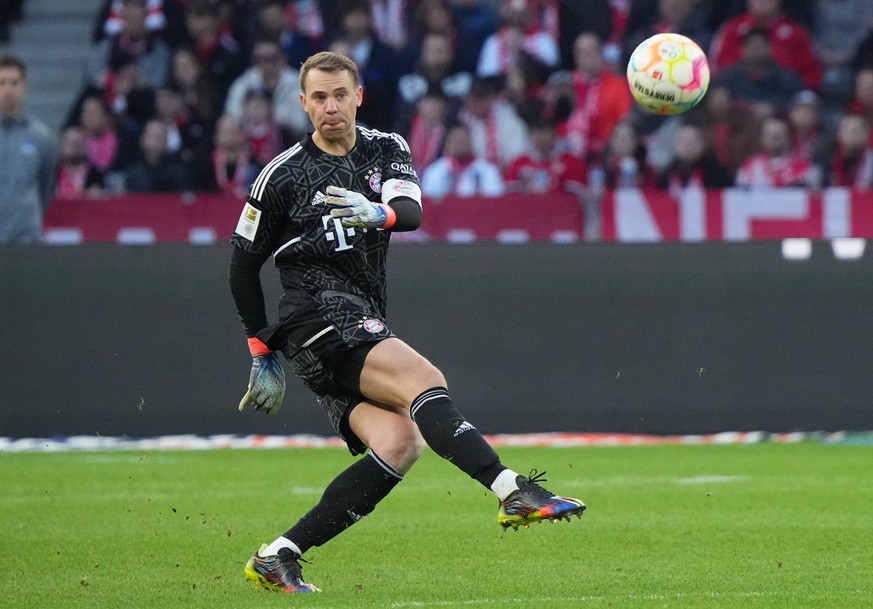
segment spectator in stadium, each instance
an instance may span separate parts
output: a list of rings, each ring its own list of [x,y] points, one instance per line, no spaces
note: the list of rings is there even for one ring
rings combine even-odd
[[[585,159],[600,155],[616,125],[628,115],[632,108],[633,100],[624,77],[609,71],[603,58],[601,41],[597,34],[589,31],[580,35],[576,40],[574,48],[575,69],[573,73],[573,87],[574,93],[573,110],[566,123],[566,137],[572,153]]]
[[[298,27],[298,2],[287,2],[283,0],[263,0],[258,7],[258,40],[266,39],[278,42],[290,67],[296,70],[309,56],[320,50],[321,41],[310,36]],[[252,53],[257,54],[256,48]]]
[[[255,42],[252,55],[253,65],[234,81],[227,95],[224,114],[238,117],[242,115],[244,101],[251,92],[257,91],[263,94],[269,101],[273,118],[279,124],[293,134],[295,141],[303,136],[312,126],[299,102],[300,88],[298,71],[288,66],[279,44],[276,40],[265,38]]]
[[[106,103],[119,138],[121,142],[118,146],[123,147],[126,141],[136,141],[145,122],[154,112],[155,89],[143,82],[138,61],[132,56],[123,53],[113,56],[105,85],[90,84],[84,87],[71,108],[65,126],[79,122],[83,105],[86,99],[96,96]]]
[[[543,65],[528,55],[522,55],[518,63],[509,69],[506,75],[503,88],[503,97],[511,104],[522,119],[526,121],[531,112],[544,112],[546,108],[543,99],[548,78],[547,72]]]
[[[146,86],[154,88],[165,83],[168,77],[171,51],[168,45],[146,26],[147,10],[145,0],[122,0],[120,15],[123,25],[119,32],[103,40],[94,48],[86,64],[84,77],[85,84],[111,89],[115,73],[112,69],[113,64],[127,63],[129,58],[137,63],[141,80]]]
[[[703,0],[700,4],[701,11],[706,15],[708,25],[714,32],[730,20],[747,13],[747,0]],[[815,5],[819,0],[792,0],[782,4],[783,13],[787,16],[810,30],[813,26],[815,15]],[[658,0],[633,0],[643,6],[647,2],[654,2]]]
[[[476,71],[478,77],[491,77],[505,75],[511,66],[517,63],[521,54],[526,53],[550,68],[558,67],[560,57],[557,42],[549,33],[538,28],[527,0],[505,0],[502,9],[502,24],[498,31],[487,38],[481,50]]]
[[[412,118],[409,130],[408,141],[414,165],[420,174],[435,161],[442,150],[450,114],[450,104],[441,91],[431,90],[418,100],[415,113]]]
[[[742,44],[742,61],[724,69],[713,78],[713,86],[727,88],[735,101],[752,106],[769,106],[769,108],[760,108],[756,111],[766,114],[771,114],[775,111],[786,112],[795,96],[805,89],[803,81],[795,74],[777,64],[773,56],[770,42],[771,36],[766,29],[754,28],[745,32]]]
[[[415,9],[414,14],[415,18],[412,28],[412,35],[419,39],[429,34],[436,33],[448,36],[453,46],[457,45],[461,40],[458,34],[452,0],[421,0]],[[411,52],[413,40],[406,46],[407,52]],[[463,40],[464,44],[468,44],[468,40]]]
[[[360,68],[360,75],[366,101],[361,107],[358,116],[360,122],[371,128],[387,131],[393,126],[396,94],[399,72],[402,62],[395,50],[380,40],[374,29],[370,7],[366,0],[344,0],[340,12],[340,36],[332,43],[341,43],[347,45],[351,57]]]
[[[250,40],[246,38],[247,31],[251,31],[250,23],[252,19],[256,19],[257,7],[260,0],[207,0],[216,7],[216,11],[218,18],[220,37],[232,41],[238,46],[243,65],[247,65],[250,48]],[[180,0],[189,4],[198,0]]]
[[[409,34],[407,25],[411,20],[411,15],[416,3],[409,0],[370,0],[370,10],[375,31],[380,40],[399,52],[406,47],[409,41]]]
[[[647,161],[647,152],[644,144],[632,124],[629,120],[623,120],[615,125],[602,155],[592,163],[594,169],[601,177],[597,178],[607,188],[641,188],[654,185],[655,177]]]
[[[105,173],[99,170],[89,162],[86,151],[86,138],[84,129],[80,126],[72,125],[63,129],[59,144],[59,165],[55,193],[55,197],[68,199],[89,196],[97,196],[103,193]]]
[[[0,4],[0,45],[8,44],[11,40],[12,26],[23,19],[23,8],[24,0],[3,0]]]
[[[792,135],[792,146],[794,153],[807,159],[814,164],[818,164],[822,162],[824,143],[820,97],[812,90],[804,90],[795,97],[789,109],[787,117]]]
[[[801,187],[816,185],[816,179],[810,161],[793,153],[791,145],[791,136],[788,122],[778,117],[770,117],[763,121],[760,134],[760,152],[745,161],[738,171],[735,182],[737,186],[751,188],[768,188]]]
[[[419,58],[414,70],[400,77],[398,84],[397,107],[394,126],[399,133],[408,133],[412,116],[420,99],[430,91],[439,91],[450,104],[452,113],[456,113],[462,104],[464,98],[469,91],[473,78],[471,74],[464,72],[456,72],[454,66],[454,43],[445,33],[428,33],[422,38]]]
[[[502,169],[508,162],[529,148],[529,137],[526,126],[513,106],[499,95],[499,85],[492,80],[477,79],[472,84],[459,115],[459,120],[468,128],[476,156],[482,157]]]
[[[553,120],[543,117],[533,119],[529,127],[532,144],[532,150],[512,160],[504,172],[504,178],[507,190],[511,192],[521,192],[535,194],[566,192],[582,197],[587,183],[587,166],[581,159],[559,149],[556,126]]]
[[[116,123],[112,112],[105,100],[101,97],[92,95],[85,98],[82,103],[78,123],[85,130],[86,144],[86,153],[89,163],[100,171],[106,172],[114,166],[116,159],[119,154],[120,139]]]
[[[869,121],[873,122],[873,64],[871,67],[860,70],[855,76],[854,91],[853,98],[846,109],[848,113],[864,115]],[[873,144],[873,138],[870,143]]]
[[[218,4],[205,0],[192,0],[186,11],[186,28],[190,42],[199,59],[215,100],[221,105],[226,98],[228,91],[235,79],[241,75],[245,67],[242,47],[223,27]],[[220,106],[216,116],[221,113]]]
[[[549,68],[527,53],[522,53],[516,63],[508,68],[504,76],[503,96],[508,101],[522,114],[525,107],[532,104],[541,105],[543,90],[549,74]]]
[[[0,199],[0,243],[24,243],[37,241],[41,238],[43,214],[50,204],[53,193],[57,159],[56,142],[47,126],[24,112],[24,102],[27,90],[26,65],[17,56],[5,55],[0,58],[0,157],[3,161],[0,165],[0,183],[3,189]]]
[[[871,123],[867,117],[856,114],[846,114],[840,119],[836,134],[835,150],[829,178],[827,181],[830,186],[846,187],[861,191],[868,191],[873,189],[873,145],[871,145]]]
[[[155,112],[153,117],[163,122],[167,129],[168,152],[179,157],[194,181],[208,168],[207,160],[212,146],[212,126],[203,122],[193,115],[185,103],[181,91],[175,86],[167,85],[157,89],[155,96]],[[201,183],[195,182],[195,188]]]
[[[823,70],[822,93],[828,97],[845,101],[845,97],[851,95],[853,74],[852,61],[864,38],[869,32],[873,32],[873,3],[868,0],[817,0],[813,36],[816,53]]]
[[[822,72],[816,56],[811,36],[806,27],[786,16],[782,9],[782,0],[747,0],[747,12],[727,22],[718,32],[713,43],[710,55],[714,71],[719,72],[739,62],[742,58],[748,33],[753,30],[762,30],[766,32],[771,43],[773,59],[779,66],[796,74],[803,82],[807,88],[817,90],[821,84]]]
[[[146,122],[139,144],[140,148],[138,157],[122,167],[123,187],[128,192],[177,192],[191,190],[191,181],[185,166],[177,156],[169,152],[167,144],[167,126],[157,118]]]
[[[703,49],[708,49],[711,38],[711,33],[707,27],[703,15],[699,10],[699,3],[687,0],[658,0],[654,11],[644,13],[644,17],[634,24],[634,30],[629,32],[625,37],[623,43],[623,63],[626,64],[635,48],[646,39],[656,34],[663,33],[677,33],[688,37],[693,40]]]
[[[672,145],[673,159],[669,166],[658,176],[658,186],[676,195],[686,188],[706,189],[727,188],[733,184],[733,176],[719,162],[711,146],[711,140],[701,127],[690,123],[684,123],[678,127],[674,133]]]
[[[207,125],[213,125],[224,104],[224,99],[219,99],[211,86],[210,79],[204,70],[197,53],[189,46],[183,45],[175,50],[172,58],[171,71],[171,84],[179,90],[186,106],[194,119],[202,122]]]
[[[622,27],[625,10],[622,0],[560,0],[558,5],[559,13],[559,34],[560,68],[572,71],[576,66],[576,44],[579,36],[585,33],[594,33],[602,46],[604,64],[609,67],[619,62],[621,57],[620,41],[618,37],[618,31]],[[609,46],[604,46],[604,41],[611,41]]]
[[[579,500],[557,496],[538,485],[543,476],[521,476],[506,467],[479,431],[462,416],[449,395],[443,373],[393,333],[385,318],[386,260],[391,232],[413,232],[421,223],[421,192],[408,150],[400,136],[356,128],[355,111],[364,99],[355,64],[346,57],[319,53],[301,67],[303,101],[316,129],[299,147],[273,161],[258,178],[235,229],[229,275],[230,287],[253,359],[248,389],[239,406],[272,415],[281,405],[285,390],[285,376],[277,349],[282,351],[298,375],[316,395],[353,455],[365,455],[330,481],[318,503],[275,541],[262,545],[245,566],[245,577],[261,586],[290,593],[318,592],[318,588],[302,579],[300,559],[310,548],[324,545],[372,512],[412,468],[427,443],[436,453],[496,495],[499,502],[497,523],[506,527],[581,515],[586,506]],[[263,264],[273,257],[284,289],[279,323],[268,324],[260,275]],[[381,167],[381,193],[374,186],[373,167]]]
[[[733,175],[745,160],[757,152],[760,127],[761,121],[764,117],[749,113],[748,109],[735,101],[727,89],[716,85],[711,87],[699,108],[702,110],[701,120],[707,130],[711,135],[713,149],[719,162]]]
[[[531,29],[542,31],[548,34],[551,39],[558,45],[560,36],[560,25],[559,0],[525,0],[528,4],[531,15],[532,22]]]
[[[274,120],[272,113],[272,107],[268,98],[260,91],[256,89],[249,92],[243,103],[242,115],[239,117],[244,136],[247,141],[254,160],[264,166],[282,150],[289,147],[303,135],[294,136]]]
[[[232,197],[243,198],[246,194],[263,166],[254,160],[238,119],[231,116],[223,116],[217,121],[214,139],[214,147],[211,157],[211,169],[208,174],[209,178],[204,186],[205,190],[221,192]]]
[[[125,15],[124,0],[104,0],[103,5],[98,13],[94,26],[94,31],[92,37],[95,44],[107,37],[118,36],[125,28]],[[167,21],[164,11],[164,0],[145,0],[145,27],[150,32],[160,32],[166,27]]]
[[[868,33],[860,43],[854,56],[851,63],[851,67],[855,72],[873,67],[873,25],[871,25]]]
[[[423,44],[426,38],[432,35],[437,35],[448,41],[452,57],[452,72],[457,71],[455,64],[456,53],[461,42],[458,35],[450,0],[424,0],[418,2],[413,13],[414,21],[411,26],[411,34],[407,44],[399,52],[402,61],[401,74],[413,72],[422,63]]]
[[[570,150],[567,134],[567,121],[572,113],[575,100],[575,93],[573,73],[566,70],[559,70],[550,74],[539,90],[536,101],[526,104],[520,111],[524,117],[530,116],[528,109],[542,103],[541,114],[555,122],[560,148],[564,151]]]
[[[452,5],[458,40],[464,43],[457,46],[456,67],[459,72],[475,73],[482,47],[486,39],[499,29],[499,15],[488,0],[455,0]]]
[[[440,199],[447,196],[468,197],[494,197],[502,195],[505,191],[505,185],[499,167],[474,151],[469,130],[462,124],[454,124],[447,129],[443,154],[426,168],[422,174],[421,185],[423,194],[434,199]]]

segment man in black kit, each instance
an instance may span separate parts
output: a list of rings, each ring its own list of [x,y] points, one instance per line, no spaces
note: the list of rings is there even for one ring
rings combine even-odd
[[[316,130],[268,164],[254,183],[235,230],[229,276],[233,296],[246,332],[253,361],[248,390],[239,406],[274,415],[284,398],[285,377],[278,353],[282,352],[296,373],[314,393],[352,454],[367,454],[337,476],[327,487],[319,503],[272,543],[263,545],[246,564],[245,577],[266,588],[288,592],[313,592],[319,589],[303,580],[299,560],[308,549],[325,543],[368,514],[397,485],[419,457],[425,444],[495,493],[499,501],[498,524],[515,528],[543,520],[558,520],[582,514],[586,504],[576,499],[559,497],[539,486],[542,476],[523,477],[504,466],[484,437],[455,409],[441,371],[392,333],[386,321],[386,254],[391,232],[416,230],[422,220],[421,192],[408,147],[402,136],[356,127],[356,112],[363,99],[356,63],[342,55],[324,51],[309,58],[300,69],[301,101]],[[284,289],[277,324],[268,325],[259,270],[272,254]]]

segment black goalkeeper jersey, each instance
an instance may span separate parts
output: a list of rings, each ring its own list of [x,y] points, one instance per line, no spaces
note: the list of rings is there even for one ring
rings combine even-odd
[[[358,192],[374,202],[388,202],[390,198],[383,198],[383,186],[397,195],[421,190],[408,146],[401,136],[358,127],[355,147],[345,156],[334,156],[319,149],[308,135],[299,143],[279,155],[264,168],[253,185],[232,239],[235,246],[254,254],[273,255],[285,293],[282,300],[280,312],[285,326],[294,321],[288,317],[324,309],[340,294],[346,300],[357,301],[372,314],[384,318],[386,311],[386,260],[390,231],[346,227],[330,215],[328,206],[324,202],[326,187],[334,185]]]

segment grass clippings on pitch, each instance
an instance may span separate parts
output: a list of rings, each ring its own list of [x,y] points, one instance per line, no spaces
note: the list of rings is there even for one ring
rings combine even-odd
[[[328,545],[308,552],[304,576],[324,590],[321,594],[292,597],[256,589],[243,580],[243,564],[260,543],[272,540],[317,500],[326,482],[352,461],[342,449],[32,453],[0,453],[2,541],[0,557],[7,570],[0,587],[3,606],[19,609],[115,608],[160,609],[299,607],[367,609],[505,607],[552,609],[571,607],[657,608],[854,609],[873,606],[872,447],[803,443],[741,446],[671,446],[591,448],[501,448],[505,463],[525,473],[532,467],[548,471],[548,489],[585,499],[590,506],[583,519],[504,532],[496,524],[496,501],[477,484],[429,452],[377,511]]]

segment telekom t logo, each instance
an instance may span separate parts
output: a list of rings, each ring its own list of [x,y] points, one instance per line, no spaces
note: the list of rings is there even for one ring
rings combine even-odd
[[[354,227],[344,227],[340,220],[329,215],[324,215],[322,219],[323,226],[325,230],[325,237],[330,242],[337,241],[337,246],[336,251],[343,251],[354,247],[346,241],[346,237],[354,237],[355,231]]]

